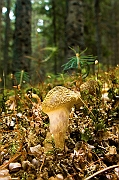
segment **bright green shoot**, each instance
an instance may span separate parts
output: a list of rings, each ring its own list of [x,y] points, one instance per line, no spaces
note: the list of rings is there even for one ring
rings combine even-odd
[[[77,69],[79,73],[80,71],[82,78],[86,78],[88,75],[90,71],[90,66],[91,64],[95,64],[96,57],[95,57],[91,55],[83,55],[84,53],[87,49],[87,48],[83,51],[80,53],[78,51],[78,53],[72,48],[70,46],[70,50],[71,49],[74,51],[75,55],[76,56],[71,57],[69,61],[61,67],[64,67],[63,71],[66,71],[70,69]]]
[[[23,82],[28,83],[30,78],[29,79],[29,75],[26,71],[25,73],[24,70],[22,70],[20,71],[15,73],[15,76],[17,84],[21,87],[23,83]]]

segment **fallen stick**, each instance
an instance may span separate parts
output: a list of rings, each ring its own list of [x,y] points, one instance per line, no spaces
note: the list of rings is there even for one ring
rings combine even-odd
[[[106,168],[99,171],[90,176],[83,180],[88,180],[106,171],[114,168],[119,167],[119,165],[111,165],[113,166],[106,167]]]
[[[10,159],[7,163],[3,164],[0,166],[0,170],[4,169],[12,162],[21,155],[21,151],[18,155],[18,152],[17,155],[16,153],[14,157]]]

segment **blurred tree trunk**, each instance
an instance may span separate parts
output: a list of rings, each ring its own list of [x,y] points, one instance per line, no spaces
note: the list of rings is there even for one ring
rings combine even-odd
[[[2,10],[3,4],[3,0],[0,0],[0,66],[1,68],[2,66],[2,61],[1,63],[2,57],[2,42],[1,44],[2,40]],[[0,68],[0,72],[1,71],[3,70]]]
[[[5,17],[6,15],[5,20],[5,31],[4,46],[4,55],[3,66],[5,77],[8,73],[8,69],[9,55],[9,45],[10,37],[9,39],[10,35],[10,17],[9,16],[10,12],[10,8],[11,0],[7,0],[7,7],[6,5],[7,9],[6,13]]]
[[[30,70],[30,60],[25,56],[30,56],[31,54],[31,10],[31,0],[16,0],[16,6],[15,10],[16,16],[15,26],[14,39],[14,47],[13,64],[13,73],[19,71],[24,70],[25,72],[29,72]]]
[[[57,37],[56,23],[56,0],[52,0],[52,9],[53,13],[52,11],[53,17],[52,23],[53,25],[53,30],[54,30],[53,34],[53,38],[54,46],[57,47],[57,39],[56,35]],[[57,59],[55,55],[54,58],[54,73],[57,74]]]
[[[66,19],[66,1],[56,0],[52,0],[51,3],[52,8],[51,12],[52,22],[52,38],[53,46],[57,47],[58,49],[57,53],[54,54],[53,59],[53,70],[55,74],[56,74],[61,71],[61,66],[62,66],[65,54],[65,36],[64,31],[65,33]]]
[[[103,62],[102,57],[101,42],[100,27],[100,0],[95,0],[94,6],[95,14],[95,20],[96,34],[96,40],[97,52],[98,60],[101,64]]]
[[[0,3],[0,53],[1,51],[1,42],[2,36],[1,38],[2,34],[2,10],[3,4],[3,0],[1,0]],[[1,58],[1,57],[0,56],[0,58]]]
[[[84,27],[83,12],[84,14],[83,9],[83,4],[82,0],[68,0],[67,3],[68,9],[66,23],[66,43],[67,49],[66,56],[67,58],[72,56],[73,55],[74,55],[71,49],[68,48],[71,47],[75,49],[76,51],[78,48],[78,46],[81,50],[84,49]]]
[[[119,20],[119,15],[118,11],[119,3],[117,0],[115,1],[111,1],[112,8],[111,13],[111,17],[110,15],[112,24],[111,29],[112,36],[111,45],[112,51],[111,64],[112,66],[116,66],[119,62],[118,58],[119,56],[119,22],[118,24]]]

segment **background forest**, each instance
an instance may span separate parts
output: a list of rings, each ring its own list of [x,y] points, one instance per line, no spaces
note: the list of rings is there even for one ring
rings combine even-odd
[[[9,76],[12,72],[13,74],[22,70],[28,72],[33,82],[37,83],[39,78],[41,81],[45,76],[45,74],[50,73],[56,74],[61,73],[63,69],[62,65],[68,61],[68,58],[75,55],[73,51],[68,47],[70,47],[78,51],[78,47],[80,48],[80,52],[87,48],[86,54],[90,54],[96,56],[100,64],[100,66],[103,70],[107,70],[112,66],[116,66],[118,62],[119,52],[119,44],[118,40],[119,32],[119,12],[118,14],[119,0],[88,0],[84,1],[78,0],[18,0],[1,0],[0,3],[0,60],[1,67],[0,65],[1,86],[3,83],[3,71],[9,82]]]

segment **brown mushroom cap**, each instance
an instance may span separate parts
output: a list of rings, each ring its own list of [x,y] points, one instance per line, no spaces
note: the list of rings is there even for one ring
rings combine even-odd
[[[80,93],[78,92],[71,91],[71,90],[66,88],[66,87],[61,86],[57,86],[55,87],[49,91],[44,100],[42,104],[42,108],[43,112],[48,113],[48,112],[64,106],[65,107],[66,107],[70,110],[71,107],[73,106],[80,96]]]
[[[96,89],[98,88],[98,84],[97,81],[93,80],[88,80],[90,81],[87,81],[80,86],[80,90],[81,92],[86,91],[88,91],[88,93],[92,94],[92,95],[96,93]]]

